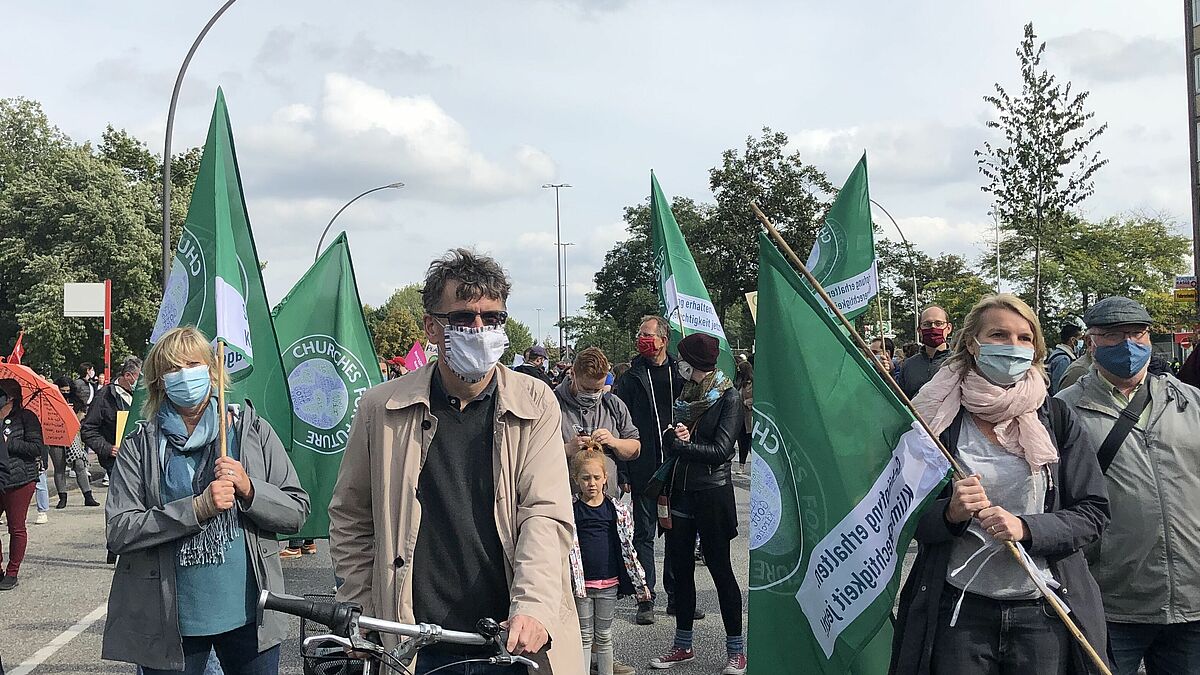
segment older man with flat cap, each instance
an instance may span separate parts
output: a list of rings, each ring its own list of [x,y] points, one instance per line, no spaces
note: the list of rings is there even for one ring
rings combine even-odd
[[[1200,672],[1200,391],[1186,385],[1170,374],[1152,374],[1148,370],[1151,353],[1150,316],[1143,306],[1128,298],[1116,296],[1099,301],[1083,315],[1094,349],[1094,368],[1056,396],[1073,406],[1081,428],[1096,449],[1109,491],[1111,520],[1101,540],[1087,553],[1091,570],[1102,591],[1115,674],[1134,674],[1144,660],[1148,673],[1179,674]]]

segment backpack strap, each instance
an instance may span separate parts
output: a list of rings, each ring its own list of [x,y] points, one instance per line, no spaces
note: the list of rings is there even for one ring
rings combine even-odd
[[[1121,412],[1117,420],[1099,448],[1097,455],[1102,472],[1106,474],[1109,467],[1113,461],[1117,452],[1139,419],[1149,402],[1150,397],[1149,392],[1150,384],[1148,375],[1128,404]]]

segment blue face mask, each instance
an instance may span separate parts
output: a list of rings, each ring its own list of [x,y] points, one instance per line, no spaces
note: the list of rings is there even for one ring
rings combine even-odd
[[[1031,366],[1035,352],[1034,348],[1015,345],[993,344],[985,344],[977,342],[979,352],[975,359],[979,371],[987,380],[999,386],[1011,386],[1023,378]]]
[[[1151,347],[1126,338],[1116,345],[1100,347],[1096,347],[1094,357],[1098,365],[1116,377],[1126,379],[1141,371],[1149,362],[1151,355]]]
[[[207,365],[202,365],[164,374],[163,381],[167,397],[177,408],[193,408],[199,405],[209,398],[211,383],[209,369]]]

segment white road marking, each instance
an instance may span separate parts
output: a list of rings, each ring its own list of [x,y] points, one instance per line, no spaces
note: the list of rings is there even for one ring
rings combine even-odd
[[[98,607],[82,619],[49,642],[46,646],[40,649],[24,662],[15,668],[9,671],[10,675],[28,675],[63,647],[67,645],[76,637],[106,615],[107,602]]]

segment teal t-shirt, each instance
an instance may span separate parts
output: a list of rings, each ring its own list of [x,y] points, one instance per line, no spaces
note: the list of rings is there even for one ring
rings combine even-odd
[[[213,564],[180,565],[176,554],[176,581],[178,620],[181,636],[205,636],[221,634],[241,627],[252,622],[255,616],[255,598],[257,594],[257,584],[250,567],[247,539],[243,528],[238,528],[225,553],[224,562]],[[229,457],[239,459],[236,434],[230,433],[227,438]],[[190,475],[194,475],[201,452],[182,454],[190,468]]]

